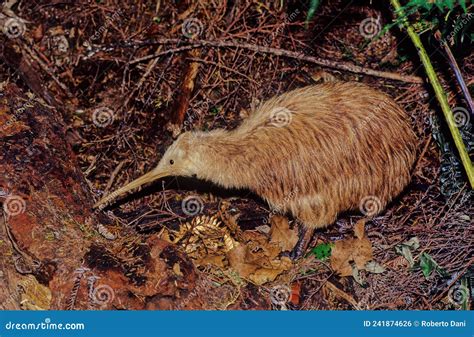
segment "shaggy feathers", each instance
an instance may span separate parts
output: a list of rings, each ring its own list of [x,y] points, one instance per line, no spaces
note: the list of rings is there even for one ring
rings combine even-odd
[[[297,89],[266,101],[234,130],[216,130],[208,132],[189,132],[182,134],[168,150],[154,171],[158,173],[164,171],[177,175],[192,176],[211,181],[227,188],[247,188],[264,198],[272,207],[284,212],[290,212],[307,226],[322,227],[331,224],[340,212],[359,208],[364,198],[371,197],[378,202],[376,212],[381,211],[389,201],[401,192],[410,179],[410,170],[414,162],[416,140],[405,113],[393,100],[386,95],[362,84],[350,82],[334,82]]]

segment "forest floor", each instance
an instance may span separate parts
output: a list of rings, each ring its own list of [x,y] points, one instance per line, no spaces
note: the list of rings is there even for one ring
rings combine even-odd
[[[459,281],[467,275],[473,278],[474,240],[472,196],[467,185],[451,193],[440,190],[440,150],[433,136],[432,116],[440,115],[440,110],[427,81],[415,83],[425,76],[417,54],[408,38],[395,26],[378,39],[373,37],[393,18],[389,7],[375,2],[337,0],[322,4],[306,28],[306,2],[249,1],[223,1],[21,1],[13,12],[27,22],[22,38],[43,65],[39,71],[43,84],[62,104],[58,107],[67,125],[66,139],[73,148],[94,201],[153,168],[179,132],[186,130],[232,129],[260,102],[288,90],[323,81],[344,80],[363,82],[392,96],[408,113],[418,138],[418,156],[411,184],[379,216],[367,217],[358,213],[341,215],[333,226],[317,231],[308,254],[294,262],[285,255],[296,235],[293,218],[273,214],[266,204],[245,191],[236,193],[221,190],[205,183],[179,178],[167,179],[132,194],[97,214],[98,228],[90,236],[103,236],[110,247],[107,252],[92,246],[83,259],[89,269],[103,270],[116,263],[126,265],[128,281],[140,288],[145,274],[141,246],[154,240],[171,243],[175,250],[163,257],[171,267],[176,279],[186,279],[186,287],[141,299],[149,309],[459,309],[470,289]],[[433,59],[452,107],[463,105],[460,92],[444,58],[433,49]],[[336,67],[324,67],[315,63],[278,54],[273,50],[254,48],[242,44],[275,48],[333,61]],[[402,76],[397,80],[338,69],[344,63]],[[12,68],[0,62],[0,83],[14,82],[27,90]],[[471,53],[459,62],[469,86],[473,85],[474,57]],[[338,265],[336,259],[352,255],[364,261],[360,266]],[[208,45],[193,49],[185,47],[202,41],[227,41],[228,46]],[[124,247],[132,247],[134,257],[127,261]],[[111,262],[104,258],[109,254],[124,258]],[[116,308],[133,309],[138,307],[115,305]],[[187,272],[192,269],[195,276],[188,278]]]

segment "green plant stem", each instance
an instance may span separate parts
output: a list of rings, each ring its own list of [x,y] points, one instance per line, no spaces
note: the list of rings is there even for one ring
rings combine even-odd
[[[396,14],[402,21],[410,38],[417,49],[421,60],[441,108],[445,119],[459,154],[470,184],[472,189],[474,189],[474,169],[470,158],[462,139],[462,137],[455,123],[453,114],[449,106],[446,94],[443,89],[426,51],[418,35],[408,21],[400,4],[399,0],[390,0]]]

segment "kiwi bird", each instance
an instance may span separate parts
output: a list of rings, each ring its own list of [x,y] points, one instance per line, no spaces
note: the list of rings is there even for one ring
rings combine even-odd
[[[94,207],[98,207],[133,189],[166,176],[187,176],[209,181],[226,188],[248,189],[260,196],[274,209],[291,214],[308,228],[324,227],[334,222],[338,214],[344,211],[361,209],[361,203],[368,199],[371,205],[363,205],[374,215],[382,210],[409,182],[411,169],[415,159],[416,139],[407,115],[397,103],[385,94],[360,83],[350,82],[334,82],[309,86],[284,93],[265,102],[245,119],[240,126],[232,130],[217,129],[208,132],[194,131],[182,133],[167,150],[154,169],[100,200]]]

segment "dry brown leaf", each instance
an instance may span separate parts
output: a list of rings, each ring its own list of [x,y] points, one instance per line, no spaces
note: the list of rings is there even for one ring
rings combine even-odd
[[[243,245],[238,245],[228,252],[227,256],[229,261],[230,266],[243,278],[247,278],[258,269],[257,265],[246,262],[247,247]]]
[[[361,219],[355,224],[354,229],[354,234],[356,238],[361,239],[365,236],[365,227],[366,221],[365,219]]]
[[[283,256],[283,257],[275,259],[271,262],[271,264],[272,268],[284,270],[289,270],[292,266],[292,261],[289,257],[285,256]]]
[[[221,255],[208,255],[203,258],[196,261],[196,266],[205,266],[211,264],[209,265],[214,265],[218,267],[225,267],[225,261],[224,263],[225,256]]]
[[[366,264],[373,259],[373,250],[371,242],[369,241],[367,237],[364,238],[359,240],[355,240],[354,250],[352,255],[358,269],[361,270],[365,269]]]
[[[331,264],[331,268],[341,276],[347,276],[352,275],[352,267],[350,262],[352,259],[353,247],[353,243],[354,239],[347,239],[345,240],[340,240],[335,243],[331,253],[331,258],[330,262]]]
[[[281,253],[281,249],[278,245],[273,243],[269,243],[267,236],[263,234],[256,231],[244,231],[243,236],[244,242],[246,242],[247,250],[246,260],[248,263],[252,263],[260,265],[264,267],[271,267],[271,261],[277,257]]]
[[[371,243],[365,235],[364,229],[365,221],[361,220],[354,226],[354,234],[357,238],[352,238],[336,241],[331,254],[331,266],[340,276],[348,276],[352,275],[352,263],[354,263],[358,270],[364,270],[367,263],[373,259],[373,251]]]
[[[277,216],[272,219],[272,231],[269,235],[253,230],[245,231],[229,228],[238,225],[235,217],[227,217],[223,224],[217,217],[199,216],[192,219],[192,221],[181,225],[178,231],[165,229],[160,237],[164,240],[180,246],[193,261],[196,266],[203,266],[210,265],[220,268],[231,268],[238,273],[241,278],[259,285],[273,280],[284,271],[291,269],[292,263],[288,257],[280,257],[281,252],[293,248],[298,239],[297,233],[289,228],[288,220],[281,216]],[[176,275],[180,276],[180,265],[174,265],[173,270]]]
[[[228,253],[229,264],[241,277],[254,283],[260,285],[272,281],[285,270],[289,270],[292,265],[292,261],[287,257],[276,257],[281,252],[276,245],[267,242],[259,242],[260,236],[262,234],[254,232],[256,241],[250,241],[245,245],[239,245]],[[250,233],[245,233],[248,237]]]
[[[290,229],[289,223],[287,218],[280,215],[276,215],[271,218],[271,227],[270,234],[271,238],[270,242],[275,243],[279,245],[282,251],[291,251],[295,246],[298,241],[298,234],[296,229]]]
[[[49,310],[51,302],[52,297],[51,292],[49,288],[39,283],[34,276],[30,275],[20,281],[19,285],[24,291],[21,295],[21,305],[24,310]]]
[[[277,276],[283,271],[279,269],[273,269],[263,268],[256,270],[254,274],[249,275],[249,280],[258,285],[260,285],[269,282],[274,281]]]

